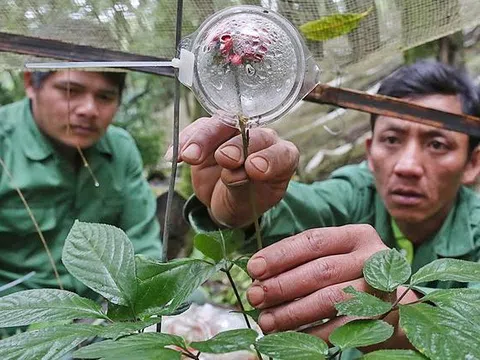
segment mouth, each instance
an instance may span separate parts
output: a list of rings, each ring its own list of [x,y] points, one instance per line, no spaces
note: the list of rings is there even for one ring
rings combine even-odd
[[[390,192],[390,196],[394,203],[405,206],[413,206],[417,205],[423,201],[426,197],[424,194],[414,189],[408,188],[396,188]]]
[[[67,131],[69,131],[74,134],[79,135],[83,135],[83,136],[87,135],[91,135],[96,133],[97,132],[96,128],[90,126],[84,125],[75,125],[71,124],[67,129]]]

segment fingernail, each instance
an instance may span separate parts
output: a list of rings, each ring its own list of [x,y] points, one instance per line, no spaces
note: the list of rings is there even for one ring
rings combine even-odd
[[[220,151],[221,153],[230,159],[236,162],[240,161],[242,154],[241,150],[238,147],[231,145],[221,148]]]
[[[249,181],[248,179],[245,179],[237,181],[227,184],[227,186],[232,187],[239,187],[248,183]]]
[[[173,148],[174,147],[170,146],[164,156],[164,160],[168,162],[172,162],[173,158]]]
[[[182,157],[183,157],[190,160],[196,160],[200,158],[201,154],[201,150],[200,146],[194,143],[191,143],[186,149],[182,151]]]
[[[268,163],[264,158],[258,156],[250,160],[253,166],[259,171],[263,173],[265,173],[268,169],[269,164]]]
[[[266,333],[274,331],[276,328],[275,319],[273,315],[271,313],[267,312],[266,313],[262,312],[259,318],[259,324],[262,330]]]
[[[247,292],[247,298],[250,304],[254,307],[258,306],[265,301],[265,293],[262,287],[257,285],[258,286],[252,286]]]
[[[249,273],[253,278],[257,278],[263,275],[266,271],[266,264],[267,266],[265,259],[261,257],[257,257],[257,258],[252,259],[248,262],[247,267]]]

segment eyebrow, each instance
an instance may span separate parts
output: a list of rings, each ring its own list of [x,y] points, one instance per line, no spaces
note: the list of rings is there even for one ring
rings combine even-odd
[[[56,81],[55,86],[75,88],[85,89],[87,87],[82,84],[74,81],[67,81],[61,80],[57,82]],[[119,95],[119,90],[116,88],[113,87],[109,89],[105,88],[103,89],[99,89],[96,93],[99,93],[104,95],[117,96]]]
[[[431,129],[427,130],[420,130],[420,136],[432,138],[433,137],[439,137],[450,138],[447,131],[446,131],[439,129]],[[397,125],[391,125],[386,128],[382,130],[382,132],[391,131],[397,132],[403,134],[407,133],[408,132],[407,127],[405,127]]]

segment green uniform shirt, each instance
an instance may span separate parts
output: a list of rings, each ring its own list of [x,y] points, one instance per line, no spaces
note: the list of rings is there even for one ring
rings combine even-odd
[[[262,235],[265,246],[308,229],[349,224],[370,224],[375,228],[386,245],[392,248],[397,246],[392,229],[390,218],[380,196],[376,190],[373,177],[366,164],[350,165],[334,171],[328,180],[307,184],[291,182],[284,199],[262,216]],[[480,199],[476,193],[465,187],[461,187],[455,203],[443,225],[436,235],[416,248],[411,268],[415,273],[419,268],[436,259],[444,257],[463,259],[476,262],[480,260]],[[197,231],[210,230],[215,229],[204,206],[195,198],[191,198],[185,208],[185,215]],[[427,283],[427,287],[440,288],[460,287],[466,285],[450,282]],[[247,245],[250,251],[255,249],[253,241]],[[479,282],[469,286],[480,286]]]
[[[160,228],[155,216],[156,204],[154,195],[143,176],[141,158],[134,141],[128,133],[118,127],[110,126],[106,133],[96,145],[83,152],[100,186],[96,188],[87,168],[82,167],[76,171],[55,149],[52,144],[38,129],[32,117],[28,99],[18,102],[0,108],[0,156],[13,176],[16,185],[21,189],[37,220],[51,251],[65,288],[81,294],[86,292],[86,288],[67,273],[61,261],[62,248],[67,235],[75,220],[111,224],[124,230],[132,241],[136,252],[156,258],[161,258]],[[0,168],[0,286],[19,278],[33,270],[37,273],[25,283],[13,288],[10,292],[29,288],[58,287],[48,259],[39,237],[27,212],[5,171]]]

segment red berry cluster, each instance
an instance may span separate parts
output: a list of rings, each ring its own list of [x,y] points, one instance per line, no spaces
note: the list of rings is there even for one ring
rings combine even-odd
[[[220,61],[226,64],[231,64],[236,66],[249,63],[262,61],[268,49],[265,44],[270,44],[269,40],[256,35],[251,36],[247,39],[240,38],[240,36],[236,37],[236,43],[234,48],[234,40],[231,34],[227,33],[214,36],[208,48],[209,51],[213,49],[219,52],[217,56]]]

